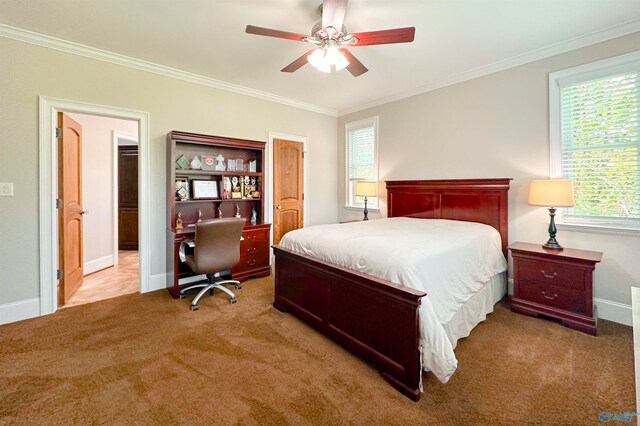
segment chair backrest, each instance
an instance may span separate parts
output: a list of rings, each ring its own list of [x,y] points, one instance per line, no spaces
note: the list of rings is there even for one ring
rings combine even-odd
[[[225,271],[230,269],[236,265],[240,259],[240,242],[243,228],[246,222],[243,218],[223,218],[221,219],[215,219],[196,223],[195,242],[195,249],[194,258],[198,273],[209,274]]]

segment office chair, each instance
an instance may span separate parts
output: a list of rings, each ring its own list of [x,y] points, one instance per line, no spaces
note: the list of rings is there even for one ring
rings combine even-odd
[[[191,304],[192,311],[198,310],[198,302],[208,290],[212,295],[215,288],[229,294],[231,304],[236,303],[237,299],[234,293],[223,285],[228,284],[234,284],[238,290],[242,288],[239,281],[222,279],[221,275],[229,275],[231,269],[240,261],[240,242],[242,238],[242,231],[245,224],[245,219],[237,218],[224,218],[198,222],[195,227],[195,241],[182,241],[179,248],[179,254],[180,260],[188,265],[196,274],[207,274],[208,282],[190,286],[180,291],[180,299],[186,297],[186,292],[196,288],[203,288],[193,300]],[[186,246],[194,248],[193,254],[186,254]]]

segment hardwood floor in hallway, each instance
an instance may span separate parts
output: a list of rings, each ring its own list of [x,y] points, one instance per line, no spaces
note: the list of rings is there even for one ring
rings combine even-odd
[[[139,291],[140,286],[139,281],[139,255],[138,251],[122,250],[119,253],[119,261],[117,266],[111,267],[84,277],[82,286],[77,291],[66,303],[63,308],[85,304],[107,299]]]

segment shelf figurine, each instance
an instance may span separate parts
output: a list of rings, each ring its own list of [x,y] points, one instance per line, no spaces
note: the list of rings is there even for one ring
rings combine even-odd
[[[257,224],[257,213],[255,209],[256,208],[252,208],[250,224],[255,225]]]
[[[240,218],[241,217],[240,212],[240,208],[238,203],[236,203],[235,206],[236,211],[235,216],[236,218]]]
[[[191,169],[196,170],[198,170],[202,168],[202,163],[199,156],[194,156],[190,164]]]
[[[222,218],[223,217],[221,208],[219,206],[217,210],[218,214],[218,218]]]
[[[197,222],[201,222],[202,220],[202,213],[201,209],[198,209],[198,217]]]
[[[183,228],[183,223],[182,219],[181,212],[178,212],[175,228],[176,231],[181,231]]]
[[[218,171],[225,171],[226,169],[226,167],[224,161],[224,157],[220,154],[216,157],[216,161],[215,170]]]

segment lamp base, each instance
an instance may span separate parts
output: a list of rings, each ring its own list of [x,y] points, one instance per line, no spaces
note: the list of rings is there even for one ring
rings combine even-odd
[[[552,207],[549,208],[550,222],[548,231],[549,233],[549,238],[547,242],[543,246],[543,248],[558,250],[562,250],[563,248],[557,241],[555,237],[557,232],[554,218],[555,216],[556,209]]]
[[[563,250],[563,247],[554,239],[556,238],[552,239],[550,238],[542,247],[544,248],[558,250]]]
[[[367,202],[367,198],[365,195],[364,200],[364,216],[363,221],[368,221],[368,215]]]

